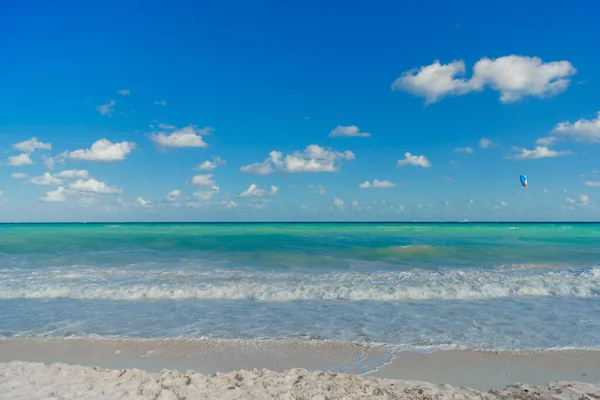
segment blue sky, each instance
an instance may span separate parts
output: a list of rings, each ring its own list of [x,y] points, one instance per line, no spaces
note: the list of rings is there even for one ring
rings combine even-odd
[[[0,221],[419,220],[598,220],[600,189],[600,96],[600,53],[594,50],[600,41],[600,30],[595,19],[600,7],[591,2],[550,8],[546,2],[504,2],[500,4],[429,2],[277,2],[105,1],[101,3],[24,1],[11,4],[0,14],[0,151]],[[529,176],[529,189],[520,187],[520,174]]]

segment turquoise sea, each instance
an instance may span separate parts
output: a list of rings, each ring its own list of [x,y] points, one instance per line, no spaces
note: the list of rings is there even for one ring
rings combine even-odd
[[[448,348],[497,349],[600,348],[600,224],[418,223],[141,224],[0,224],[0,337],[71,337],[146,338],[205,337],[222,339],[327,340],[390,344],[408,350]]]

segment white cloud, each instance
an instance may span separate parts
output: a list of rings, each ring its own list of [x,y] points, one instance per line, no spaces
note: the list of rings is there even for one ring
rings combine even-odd
[[[578,72],[569,61],[544,62],[538,57],[531,57],[511,55],[494,59],[482,58],[474,65],[472,77],[468,79],[462,77],[466,72],[465,63],[461,60],[452,62],[448,64],[441,64],[437,59],[433,64],[408,71],[402,74],[392,85],[392,90],[401,90],[425,98],[427,104],[433,103],[447,96],[463,95],[475,91],[481,91],[487,86],[500,93],[500,100],[503,104],[517,101],[526,96],[533,96],[541,98],[557,95],[567,89],[570,83],[570,77]]]
[[[203,140],[202,136],[209,134],[214,130],[209,127],[202,129],[198,129],[191,125],[178,130],[177,130],[169,134],[163,133],[165,132],[154,133],[150,135],[151,140],[163,147],[182,148],[188,147],[199,148],[207,147],[207,143]]]
[[[585,208],[589,206],[590,204],[590,199],[589,195],[584,194],[580,194],[577,200],[572,198],[566,198],[567,202],[571,205],[569,208],[574,209],[574,206]]]
[[[215,181],[211,178],[213,178],[213,174],[202,174],[200,175],[196,175],[190,180],[189,184],[197,186],[211,186],[215,185]]]
[[[33,162],[30,157],[29,154],[24,153],[19,155],[15,156],[8,157],[8,164],[11,166],[21,166],[26,165],[33,164]]]
[[[339,171],[339,161],[346,160],[353,160],[355,157],[352,151],[339,152],[316,145],[310,145],[302,152],[295,152],[284,157],[281,152],[273,151],[269,154],[269,157],[262,162],[248,165],[241,167],[240,170],[246,173],[266,175],[278,172],[287,173],[335,172]]]
[[[310,186],[309,184],[309,188],[315,188],[318,194],[323,195],[326,193],[326,188],[322,185],[315,185],[311,184]]]
[[[118,194],[122,193],[122,189],[106,185],[104,182],[92,178],[87,180],[80,179],[68,185],[68,189],[73,191],[85,193],[104,194]]]
[[[493,89],[500,92],[500,100],[503,104],[517,101],[526,96],[532,96],[541,98],[554,96],[566,90],[571,81],[570,77],[578,72],[569,61],[548,62],[544,63],[539,57],[527,57],[515,55],[511,55],[495,59],[483,58],[475,64],[472,80],[474,86],[480,88],[487,84]]]
[[[12,173],[11,175],[12,179],[24,179],[28,177],[28,173],[18,172],[16,173]]]
[[[503,201],[501,201],[500,204],[502,207],[506,207],[507,205],[507,203]]]
[[[236,202],[232,201],[222,201],[221,204],[225,206],[227,208],[234,208],[238,206],[238,204]]]
[[[360,184],[359,185],[358,187],[363,189],[368,188],[389,188],[396,187],[396,184],[386,180],[382,181],[375,179],[372,183],[368,181],[366,181]]]
[[[210,189],[200,190],[199,190],[194,193],[193,192],[193,197],[198,200],[205,202],[209,200],[216,194],[220,191],[219,187],[215,185],[213,185]]]
[[[117,93],[122,95],[125,96],[130,96],[132,94],[130,90],[128,89],[124,89],[122,90],[118,90]]]
[[[543,193],[547,193],[545,194],[549,193],[549,190],[545,188],[543,189]]]
[[[349,126],[338,126],[330,131],[329,136],[332,137],[369,137],[372,135],[367,132],[361,132],[359,128],[353,124]]]
[[[585,184],[590,187],[600,187],[600,181],[586,181]]]
[[[408,165],[419,166],[424,168],[428,168],[432,166],[431,165],[428,159],[423,155],[415,156],[410,153],[411,152],[407,152],[403,155],[406,157],[402,160],[398,160],[397,165],[400,166],[404,166]]]
[[[479,142],[479,146],[482,148],[488,148],[492,146],[493,144],[493,142],[489,139],[485,138],[481,138]]]
[[[513,159],[520,160],[532,159],[549,158],[557,157],[566,155],[571,154],[567,151],[558,151],[552,150],[547,147],[543,146],[536,146],[535,150],[530,150],[523,148],[513,148],[514,150],[519,151],[519,153],[508,157]]]
[[[170,202],[175,202],[180,199],[181,194],[180,190],[173,190],[169,192],[165,198],[165,201]]]
[[[60,185],[63,183],[61,179],[56,178],[51,175],[51,174],[47,172],[40,176],[36,177],[32,177],[29,181],[31,183],[35,185]]]
[[[339,198],[335,197],[334,196],[333,202],[334,206],[340,208],[342,208],[344,204],[343,200]]]
[[[127,156],[135,147],[135,143],[125,141],[118,143],[113,143],[108,140],[103,138],[93,143],[90,149],[80,149],[68,153],[68,157],[75,160],[80,160],[95,161],[108,162],[124,160]]]
[[[158,105],[167,106],[167,102],[164,100],[160,101],[156,101],[155,100],[154,105]]]
[[[598,112],[596,119],[593,120],[581,119],[573,123],[566,121],[558,123],[551,132],[555,135],[581,142],[585,142],[600,143],[600,112]]]
[[[211,161],[207,160],[200,164],[194,169],[198,170],[209,171],[216,169],[219,164],[225,164],[225,161],[220,158],[222,157],[216,156],[218,157],[213,157],[213,161]]]
[[[49,170],[53,170],[55,165],[55,160],[50,156],[48,156],[44,154],[43,156],[42,154],[42,160],[44,164]]]
[[[456,77],[465,74],[465,65],[463,61],[454,61],[449,64],[442,65],[437,59],[433,64],[404,72],[401,76],[394,81],[392,85],[392,90],[400,90],[405,91],[417,96],[425,98],[427,104],[433,103],[448,95],[460,95],[470,92],[472,89],[468,81],[463,78]]]
[[[176,128],[176,126],[160,122],[158,125],[160,129],[169,130],[175,130]],[[153,127],[152,124],[151,127]]]
[[[97,111],[102,115],[112,115],[113,110],[116,103],[116,101],[115,100],[111,100],[107,103],[96,107]]]
[[[60,187],[53,191],[48,191],[43,197],[39,198],[39,201],[46,202],[56,203],[57,202],[63,202],[67,200],[66,192],[64,187],[60,186],[62,187]]]
[[[454,152],[464,152],[468,154],[470,154],[474,153],[474,152],[473,148],[469,147],[465,147],[463,148],[458,148],[454,149]]]
[[[76,170],[66,170],[59,172],[61,173],[54,174],[54,177],[58,178],[69,179],[86,179],[90,176],[89,175],[87,170],[80,170],[74,169]]]
[[[143,197],[138,197],[136,200],[136,201],[140,206],[145,207],[149,207],[151,206],[150,201],[148,201],[142,198]]]
[[[25,141],[20,142],[12,146],[21,152],[29,154],[33,153],[36,149],[45,150],[51,150],[52,148],[51,143],[44,143],[40,141],[35,137],[33,137]]]
[[[548,137],[543,137],[536,140],[536,144],[541,146],[545,146],[547,147],[552,145],[557,139],[558,138],[550,136]]]
[[[278,189],[275,185],[270,187],[270,191],[263,189],[258,188],[256,184],[251,184],[248,188],[238,195],[238,197],[260,197],[271,196],[275,195],[278,191]]]

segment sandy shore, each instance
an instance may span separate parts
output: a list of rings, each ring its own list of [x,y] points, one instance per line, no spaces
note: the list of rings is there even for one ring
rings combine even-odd
[[[600,352],[571,350],[515,353],[467,351],[441,351],[430,353],[395,352],[388,347],[368,347],[354,344],[323,342],[297,343],[269,342],[235,342],[203,340],[171,340],[159,341],[66,339],[40,340],[0,340],[0,399],[40,399],[45,398],[111,399],[122,398],[159,399],[326,399],[379,398],[385,399],[434,398],[513,398],[600,399]]]

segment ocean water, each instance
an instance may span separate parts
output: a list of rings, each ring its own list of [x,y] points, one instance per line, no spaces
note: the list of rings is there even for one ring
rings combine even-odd
[[[452,348],[515,350],[561,348],[600,349],[600,224],[459,224],[306,224],[0,224],[0,337],[71,337],[144,338],[205,337],[218,339],[325,340],[388,344],[407,351]]]

